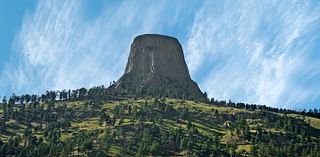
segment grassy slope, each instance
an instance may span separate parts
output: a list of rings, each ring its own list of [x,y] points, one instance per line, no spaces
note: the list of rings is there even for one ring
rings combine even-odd
[[[259,111],[251,111],[244,109],[240,109],[228,107],[216,106],[190,101],[184,101],[173,99],[166,99],[165,102],[170,105],[178,111],[182,109],[188,109],[188,110],[192,117],[192,123],[198,130],[201,135],[205,137],[210,137],[213,133],[221,136],[220,142],[225,144],[235,140],[238,145],[236,152],[244,151],[250,152],[251,144],[242,140],[234,134],[232,135],[231,131],[226,127],[224,122],[229,120],[228,115],[231,117],[236,114],[259,114]],[[135,100],[129,100],[113,102],[106,102],[101,106],[93,107],[84,102],[79,101],[75,102],[58,102],[56,108],[62,108],[75,111],[73,116],[81,117],[81,114],[90,113],[87,111],[105,111],[108,115],[112,115],[111,110],[118,106],[126,104],[133,106],[140,107],[145,105],[149,105],[153,103],[153,99],[143,100],[145,99]],[[99,124],[99,118],[97,114],[93,114],[91,115],[86,115],[84,119],[78,118],[73,118],[71,122],[71,126],[69,129],[61,131],[60,140],[67,141],[73,138],[80,130],[89,131],[97,130],[101,133],[105,128],[116,129],[119,127],[119,118],[114,126],[103,124]],[[7,123],[10,126],[7,134],[0,134],[0,137],[2,141],[6,142],[10,136],[15,136],[22,135],[26,125],[22,122],[17,123],[15,120],[10,119]],[[156,124],[163,128],[169,130],[173,128],[178,128],[180,127],[185,128],[187,124],[186,120],[175,121],[170,115],[162,115],[162,123]],[[246,119],[247,123],[249,123],[251,132],[255,134],[257,125],[261,126],[266,130],[273,132],[278,132],[283,130],[271,127],[260,118],[257,117],[253,119]],[[137,128],[141,122],[133,119],[127,114],[122,120],[120,126],[127,126],[131,128]],[[313,128],[320,129],[320,119],[308,117],[306,117],[304,121],[308,122],[310,118],[310,124]],[[119,154],[119,145],[112,145],[108,153],[111,155]],[[224,121],[220,123],[216,122],[217,117],[223,118],[226,117]],[[288,116],[300,119],[300,115],[290,115]],[[42,125],[39,122],[33,122],[32,126]],[[142,122],[151,124],[152,122],[147,119]],[[43,136],[40,131],[35,134],[39,137]],[[214,114],[213,110],[218,110],[218,115]],[[276,115],[280,117],[284,115],[277,113]],[[3,114],[2,109],[0,111],[0,115]],[[127,135],[131,135],[129,131]],[[98,136],[101,137],[103,133]],[[272,112],[267,114],[273,114]]]

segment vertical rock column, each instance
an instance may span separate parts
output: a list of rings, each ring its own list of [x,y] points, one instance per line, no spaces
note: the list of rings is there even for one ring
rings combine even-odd
[[[112,88],[116,92],[124,94],[132,94],[144,96],[150,95],[168,97],[179,98],[194,99],[196,100],[203,99],[203,95],[198,86],[191,78],[184,57],[181,45],[177,39],[172,37],[154,34],[146,34],[135,37],[132,43],[127,65],[126,66],[125,72]]]

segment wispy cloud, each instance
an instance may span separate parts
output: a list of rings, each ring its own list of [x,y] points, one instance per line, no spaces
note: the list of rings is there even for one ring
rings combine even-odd
[[[103,84],[107,86],[110,81],[118,79],[124,69],[131,41],[134,36],[145,33],[161,33],[177,37],[184,47],[188,65],[193,77],[199,82],[202,89],[208,92],[210,96],[220,99],[229,99],[246,102],[293,108],[306,107],[300,106],[320,102],[320,69],[319,55],[320,29],[320,1],[263,1],[247,0],[231,1],[227,0],[198,2],[192,1],[159,1],[155,2],[143,1],[126,1],[109,4],[102,2],[100,11],[92,17],[86,17],[86,11],[94,11],[94,8],[85,8],[89,1],[63,0],[59,1],[49,0],[39,0],[36,9],[25,14],[20,31],[16,34],[14,43],[12,45],[14,52],[1,71],[0,84],[0,95],[7,95],[13,92],[18,94],[35,92],[40,93],[46,90],[57,89],[87,87]]]
[[[6,81],[6,84],[2,84],[2,88],[8,91],[14,91],[19,93],[28,92],[41,92],[52,89],[77,88],[84,86],[88,87],[103,84],[108,85],[110,81],[116,80],[123,73],[131,41],[134,36],[145,33],[163,33],[165,28],[179,24],[176,20],[183,15],[184,8],[176,10],[176,8],[182,8],[177,3],[173,3],[166,1],[150,3],[146,2],[142,3],[135,1],[119,2],[111,6],[106,5],[102,12],[96,17],[91,19],[87,19],[83,16],[84,12],[84,7],[83,1],[70,0],[66,1],[40,0],[35,11],[27,13],[24,18],[21,31],[17,35],[13,44],[16,54],[11,61],[7,63],[2,75],[1,80]],[[181,6],[187,8],[187,4]]]
[[[209,92],[209,95],[221,99],[232,99],[237,101],[241,101],[271,105],[277,105],[280,107],[293,107],[293,105],[311,103],[313,103],[320,94],[313,89],[306,86],[297,87],[296,84],[300,84],[311,74],[307,73],[302,74],[301,71],[306,71],[310,64],[317,64],[319,61],[307,59],[308,54],[317,53],[312,51],[311,47],[316,44],[316,38],[319,38],[318,34],[320,26],[320,4],[309,1],[291,1],[290,3],[277,1],[229,1],[207,1],[198,13],[194,22],[187,49],[187,62],[189,63],[192,74],[201,82],[201,87],[205,90]],[[314,85],[320,86],[319,80],[313,82]],[[295,78],[302,75],[299,80],[291,81]],[[312,69],[313,72],[320,70]]]

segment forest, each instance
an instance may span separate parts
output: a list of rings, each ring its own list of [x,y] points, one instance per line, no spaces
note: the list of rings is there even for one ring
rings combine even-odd
[[[297,156],[314,157],[320,157],[320,116],[319,109],[303,110],[298,111],[286,109],[273,108],[262,105],[239,103],[235,103],[231,101],[221,101],[207,98],[202,101],[197,101],[149,96],[145,97],[129,95],[116,95],[103,86],[99,86],[88,89],[84,88],[74,90],[48,91],[41,95],[28,94],[19,96],[15,95],[8,97],[3,97],[0,107],[0,156],[95,156],[99,157],[108,156],[135,156],[139,157],[148,156],[228,156],[232,157],[243,156],[262,156],[293,157]]]

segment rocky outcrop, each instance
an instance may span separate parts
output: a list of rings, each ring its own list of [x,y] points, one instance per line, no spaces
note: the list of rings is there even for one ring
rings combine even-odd
[[[193,99],[198,100],[203,99],[203,95],[198,86],[191,78],[185,61],[182,48],[178,40],[172,37],[154,34],[147,34],[138,36],[133,40],[125,72],[121,78],[116,82],[112,88],[118,93],[139,95],[144,96],[150,95],[164,97],[169,97],[185,99]]]

